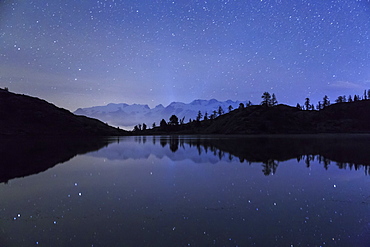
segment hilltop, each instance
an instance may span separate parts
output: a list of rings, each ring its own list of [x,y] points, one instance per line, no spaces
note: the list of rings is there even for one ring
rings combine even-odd
[[[41,136],[46,135],[71,136],[99,136],[122,135],[128,134],[128,132],[112,127],[98,120],[83,116],[77,116],[65,109],[57,107],[54,105],[44,100],[26,95],[16,94],[4,89],[0,89],[0,135],[9,135],[13,136],[26,135],[37,135]]]
[[[299,134],[322,133],[370,133],[370,100],[361,100],[361,101],[337,103],[330,105],[319,111],[315,110],[304,110],[294,107],[282,104],[273,106],[255,105],[236,109],[225,114],[221,115],[214,119],[210,119],[199,121],[194,121],[186,124],[180,125],[170,123],[164,126],[144,131],[138,131],[135,133],[142,134],[177,133],[182,134]]]

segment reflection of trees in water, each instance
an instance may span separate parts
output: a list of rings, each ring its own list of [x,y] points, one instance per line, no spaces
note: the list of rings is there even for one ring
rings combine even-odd
[[[263,169],[262,172],[265,173],[263,174],[267,176],[271,174],[272,174],[272,175],[276,173],[277,165],[278,167],[278,162],[275,160],[271,160],[273,159],[265,161],[264,161],[262,165]]]
[[[299,163],[303,159],[308,169],[311,165],[312,164],[310,163],[315,161],[324,166],[325,170],[328,170],[329,166],[330,165],[334,162],[336,166],[340,169],[358,170],[363,169],[366,175],[369,175],[370,170],[370,166],[368,165],[358,164],[351,162],[344,162],[332,161],[329,159],[321,155],[317,154],[318,155],[303,155],[299,156],[296,158]]]
[[[370,139],[358,137],[357,138],[341,138],[335,135],[324,138],[320,136],[310,137],[289,137],[262,137],[236,138],[215,138],[193,137],[167,136],[153,137],[153,145],[159,137],[160,146],[165,147],[169,144],[169,149],[173,152],[177,152],[180,148],[185,150],[185,144],[191,148],[196,148],[199,155],[206,153],[211,153],[220,160],[225,159],[231,161],[237,158],[241,164],[245,162],[249,164],[253,163],[262,163],[262,172],[266,175],[274,174],[276,172],[279,162],[292,159],[296,159],[298,162],[303,161],[308,169],[313,161],[323,165],[326,171],[333,162],[340,169],[352,169],[357,170],[364,169],[366,176],[370,171],[370,159],[367,154],[370,144]],[[142,139],[139,136],[136,140],[140,143],[146,143],[146,137]]]

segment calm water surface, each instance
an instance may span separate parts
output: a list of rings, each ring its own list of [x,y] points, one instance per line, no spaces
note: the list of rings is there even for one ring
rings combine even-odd
[[[370,246],[370,195],[369,158],[370,139],[368,135],[356,136],[287,137],[225,137],[169,136],[111,138],[95,145],[83,143],[79,146],[57,141],[47,145],[21,141],[5,143],[2,148],[18,146],[17,151],[1,152],[7,158],[2,161],[3,181],[0,185],[0,246]],[[39,167],[28,174],[21,173],[29,166]],[[20,166],[11,172],[5,167]],[[23,148],[20,142],[26,143]]]

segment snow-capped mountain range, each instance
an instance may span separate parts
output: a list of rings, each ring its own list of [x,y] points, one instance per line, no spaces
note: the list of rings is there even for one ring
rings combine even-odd
[[[119,103],[117,104],[113,103],[103,106],[97,106],[86,108],[79,108],[73,113],[77,115],[82,115],[98,119],[111,125],[120,127],[126,129],[131,129],[136,125],[145,123],[149,128],[155,123],[157,127],[162,119],[169,121],[170,116],[175,115],[180,119],[185,118],[184,122],[187,123],[191,119],[195,120],[199,110],[203,115],[207,112],[209,116],[214,111],[218,111],[220,105],[226,114],[230,105],[235,109],[238,108],[240,103],[246,104],[248,101],[234,101],[230,100],[224,101],[219,101],[215,99],[209,100],[195,100],[190,103],[174,102],[165,107],[161,104],[151,109],[148,105]]]

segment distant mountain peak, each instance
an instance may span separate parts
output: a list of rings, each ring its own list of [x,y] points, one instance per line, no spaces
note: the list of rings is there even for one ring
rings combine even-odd
[[[165,107],[161,104],[160,104],[155,107],[156,108],[163,108]]]
[[[205,100],[197,99],[189,103],[177,102],[172,102],[166,106],[160,104],[151,109],[148,105],[138,104],[132,104],[130,105],[125,103],[115,104],[111,103],[105,106],[97,106],[86,108],[79,108],[74,113],[79,115],[83,115],[99,119],[104,122],[127,129],[132,129],[134,125],[146,123],[150,127],[154,122],[158,126],[162,118],[168,121],[171,115],[175,115],[180,119],[185,118],[185,123],[190,119],[195,119],[199,111],[201,111],[203,115],[206,112],[210,113],[217,109],[221,106],[224,110],[226,112],[230,104],[234,109],[238,107],[240,103],[245,103],[248,101],[234,101],[230,100],[224,101],[219,101],[215,99]]]

